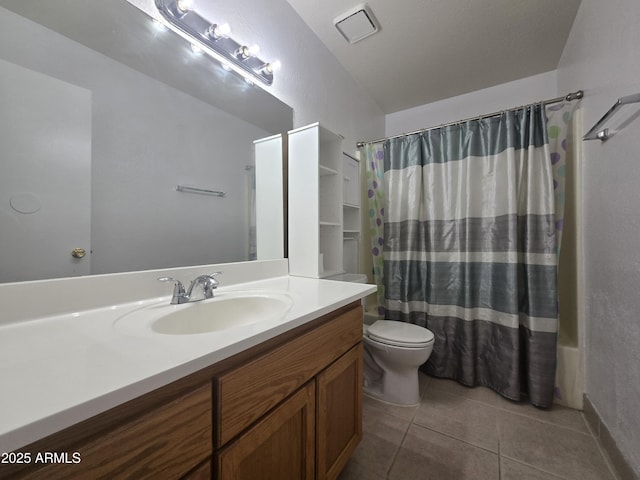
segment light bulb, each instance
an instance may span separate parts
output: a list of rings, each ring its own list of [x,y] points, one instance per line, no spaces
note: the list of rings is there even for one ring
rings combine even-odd
[[[249,53],[250,55],[255,57],[259,54],[260,50],[260,48],[258,44],[253,44],[252,46],[248,48]]]
[[[201,47],[194,43],[191,43],[191,47],[192,53],[196,55],[200,55],[204,53],[203,49]]]
[[[251,79],[247,77],[245,77],[245,82],[249,85],[253,87],[254,85],[255,87],[255,82]]]
[[[271,67],[271,71],[272,73],[280,70],[281,68],[281,64],[280,60],[276,60],[270,63]]]
[[[249,47],[245,46],[240,46],[234,53],[234,54],[237,58],[241,60],[245,60],[250,57],[250,51]]]
[[[207,32],[208,36],[216,40],[223,37],[228,37],[231,32],[231,27],[227,22],[222,24],[212,24],[209,28]]]
[[[194,6],[194,0],[177,0],[176,5],[177,8],[180,12],[185,13],[190,12],[188,11],[193,10]]]
[[[231,71],[232,69],[229,65],[225,63],[221,63],[222,68],[226,71]]]
[[[281,64],[279,60],[275,60],[274,62],[266,63],[255,70],[259,71],[265,74],[272,74],[276,71],[277,71],[281,68]]]

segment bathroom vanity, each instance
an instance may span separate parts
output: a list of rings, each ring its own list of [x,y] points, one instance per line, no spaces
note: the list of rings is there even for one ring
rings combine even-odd
[[[175,339],[159,335],[161,342],[154,344],[166,350],[166,356],[185,357],[175,353],[179,350],[191,351],[191,360],[171,360],[155,366],[157,373],[131,383],[136,370],[151,372],[132,363],[127,371],[120,372],[123,384],[120,393],[111,391],[101,397],[94,392],[85,393],[100,383],[100,378],[91,379],[87,388],[77,386],[68,393],[69,407],[67,411],[56,411],[33,422],[0,436],[2,451],[29,435],[43,437],[12,450],[11,463],[0,464],[0,477],[5,478],[186,478],[191,479],[336,478],[361,438],[362,334],[362,308],[359,299],[376,287],[291,277],[283,277],[228,288],[240,292],[248,290],[287,291],[295,303],[282,319],[242,327],[243,333],[229,329],[224,339],[203,342],[196,337],[188,349],[184,334]],[[143,387],[151,377],[165,384],[157,388]],[[144,352],[131,352],[129,360],[144,362]],[[92,318],[99,332],[102,321],[99,310]],[[99,413],[83,418],[96,405]],[[46,391],[36,403],[47,404]],[[133,395],[140,388],[149,389],[145,394]],[[113,336],[127,342],[121,331]],[[65,428],[42,434],[66,423]],[[4,399],[2,407],[7,408],[12,401]],[[77,402],[82,395],[88,395],[84,402]],[[207,348],[216,350],[201,356]],[[34,434],[31,425],[42,433]],[[113,327],[113,314],[108,322]],[[16,457],[22,454],[22,464]]]

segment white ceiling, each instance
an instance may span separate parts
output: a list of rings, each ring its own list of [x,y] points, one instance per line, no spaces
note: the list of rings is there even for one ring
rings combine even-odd
[[[381,31],[355,44],[349,44],[333,25],[334,18],[360,4],[364,0],[287,0],[346,69],[372,96],[386,114],[556,69],[578,7],[581,0],[366,0],[381,26]]]

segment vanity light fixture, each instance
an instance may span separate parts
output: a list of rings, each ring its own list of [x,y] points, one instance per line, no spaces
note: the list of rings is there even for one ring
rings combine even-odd
[[[219,40],[221,38],[230,36],[231,30],[229,23],[225,23],[220,25],[216,24],[212,24],[207,31],[208,36],[215,41]]]
[[[176,6],[179,11],[183,14],[185,14],[193,9],[194,5],[194,1],[192,0],[177,0],[176,2]]]
[[[243,61],[250,58],[251,56],[249,49],[249,47],[245,46],[240,46],[234,53],[235,57],[242,61]]]
[[[257,80],[267,85],[271,85],[273,81],[275,66],[279,66],[279,61],[266,62],[258,57],[260,50],[258,45],[247,46],[236,41],[230,37],[231,29],[228,24],[213,24],[202,17],[194,10],[194,0],[155,0],[156,7],[164,19],[173,27],[186,36],[194,45],[202,45],[202,50],[209,54],[221,62],[223,66],[233,70],[254,82]]]

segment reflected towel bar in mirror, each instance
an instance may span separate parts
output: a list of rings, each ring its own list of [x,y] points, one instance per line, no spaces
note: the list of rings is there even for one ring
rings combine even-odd
[[[640,102],[640,93],[637,94],[621,97],[591,129],[587,132],[583,138],[583,140],[593,140],[598,139],[605,142],[611,135],[610,131],[611,125],[610,120],[623,106]],[[640,115],[640,109],[632,115],[617,125],[617,130],[620,130]]]
[[[181,185],[177,185],[175,189],[180,192],[202,194],[216,196],[221,197],[225,197],[226,193],[222,191],[218,191],[207,189],[191,186]]]

